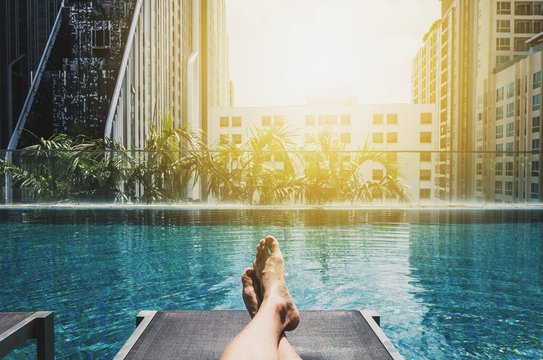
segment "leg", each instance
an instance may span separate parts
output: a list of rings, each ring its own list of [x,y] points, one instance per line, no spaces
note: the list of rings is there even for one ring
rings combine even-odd
[[[261,304],[260,293],[260,286],[254,270],[251,268],[247,268],[242,275],[243,293],[243,299],[247,309],[252,318],[256,315]],[[278,348],[279,358],[282,360],[301,360],[300,356],[296,352],[283,332],[280,338]]]
[[[284,261],[277,241],[272,237],[266,237],[266,241],[262,239],[258,247],[254,268],[255,276],[259,281],[262,302],[258,311],[248,325],[235,337],[222,354],[221,359],[279,359],[278,347],[284,330],[293,329],[299,324],[299,313],[287,289],[285,280]]]

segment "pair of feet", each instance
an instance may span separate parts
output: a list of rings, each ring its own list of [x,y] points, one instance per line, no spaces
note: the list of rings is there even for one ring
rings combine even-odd
[[[253,268],[248,268],[242,273],[243,295],[243,300],[250,315],[253,319],[264,302],[272,302],[275,306],[280,317],[282,326],[284,331],[290,331],[295,329],[298,325],[300,319],[298,310],[294,303],[286,285],[284,259],[280,249],[278,241],[273,236],[268,236],[259,242]]]

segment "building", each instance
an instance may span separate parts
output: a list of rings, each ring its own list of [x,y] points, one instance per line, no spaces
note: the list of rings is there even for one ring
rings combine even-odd
[[[167,0],[154,1],[148,0],[138,0],[131,23],[117,82],[106,122],[104,135],[121,143],[127,148],[143,147],[150,124],[160,125],[161,117],[171,115],[176,127],[187,126],[207,131],[207,108],[212,107],[228,107],[230,103],[231,86],[228,69],[228,44],[225,21],[225,0],[185,0],[181,1]]]
[[[3,14],[3,20],[0,26],[0,148],[6,149],[30,86],[33,74],[37,68],[62,1],[58,0],[37,0],[31,1],[9,0],[0,0],[0,10]]]
[[[441,199],[466,201],[475,199],[493,201],[494,195],[490,188],[488,194],[483,192],[483,172],[485,156],[473,155],[471,151],[496,151],[494,113],[496,69],[527,50],[527,39],[543,30],[542,2],[538,1],[454,0],[443,0],[441,17],[424,37],[422,46],[413,62],[412,97],[415,104],[434,103],[439,115],[439,139],[438,146],[441,153],[437,165],[437,181],[435,185]]]
[[[543,67],[543,33],[540,33],[522,44],[532,48],[496,68],[492,78],[488,101],[481,107],[482,121],[478,122],[478,141],[486,149],[496,150],[497,154],[488,154],[478,155],[476,166],[476,197],[480,200],[502,203],[523,202],[542,202],[542,175],[540,169],[542,159],[541,142],[541,75]]]
[[[532,172],[531,168],[539,165],[538,155],[524,155],[523,151],[539,150],[539,131],[537,125],[533,129],[532,122],[538,122],[539,108],[533,105],[540,95],[537,78],[541,72],[542,65],[539,51],[536,45],[540,38],[536,35],[543,31],[543,1],[500,1],[480,0],[478,4],[479,17],[478,32],[480,37],[477,56],[476,106],[476,150],[493,151],[514,151],[520,153],[478,155],[475,164],[475,199],[482,201],[511,202],[532,201],[539,198],[538,169]],[[531,46],[536,46],[527,53]]]
[[[376,150],[386,151],[390,160],[396,160],[405,174],[411,199],[415,202],[434,200],[435,196],[433,184],[435,180],[435,173],[432,167],[432,152],[436,147],[435,123],[437,120],[434,105],[418,105],[398,104],[376,105],[330,104],[320,105],[269,107],[215,108],[210,110],[208,140],[211,145],[228,136],[234,143],[241,144],[250,136],[251,129],[257,127],[288,126],[297,129],[297,141],[300,145],[315,139],[325,129],[330,129],[339,136],[347,151],[361,149],[366,141]],[[384,175],[382,166],[374,164],[363,171],[368,179],[377,180]]]
[[[436,144],[441,153],[436,162],[436,195],[442,200],[467,200],[472,198],[472,173],[471,156],[466,153],[472,150],[472,135],[473,129],[471,125],[474,88],[474,58],[476,42],[475,32],[476,16],[476,1],[464,0],[444,0],[441,2],[442,10],[441,19],[434,23],[424,38],[424,45],[419,51],[413,63],[412,85],[413,84],[412,98],[414,104],[435,104],[439,119],[438,126],[439,139]]]

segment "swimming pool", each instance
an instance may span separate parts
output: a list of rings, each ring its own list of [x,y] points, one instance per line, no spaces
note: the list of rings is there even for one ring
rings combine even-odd
[[[107,359],[113,357],[134,329],[135,317],[139,310],[194,309],[242,309],[240,274],[252,262],[257,241],[268,233],[280,239],[286,260],[288,285],[299,309],[375,309],[382,315],[381,326],[403,356],[409,359],[536,359],[543,358],[543,210],[418,209],[378,210],[219,210],[133,209],[129,210],[1,209],[0,214],[0,311],[49,310],[55,312],[56,359]],[[34,350],[31,345],[12,355],[9,359],[29,358]]]

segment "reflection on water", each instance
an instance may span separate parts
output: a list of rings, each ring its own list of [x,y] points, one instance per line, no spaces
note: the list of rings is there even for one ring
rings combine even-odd
[[[201,211],[96,211],[0,211],[0,290],[0,310],[55,310],[56,351],[58,359],[110,359],[133,331],[136,312],[146,309],[242,309],[240,274],[253,261],[257,240],[271,233],[281,240],[292,295],[301,309],[374,309],[381,313],[383,329],[406,358],[542,358],[543,276],[543,228],[541,211],[458,211],[454,210],[328,211]],[[10,359],[22,358],[33,352],[28,349],[16,352]]]
[[[424,228],[424,236],[412,236],[409,260],[412,268],[410,276],[414,279],[413,284],[426,290],[416,293],[416,299],[427,306],[421,325],[430,332],[420,340],[429,346],[428,351],[432,354],[432,347],[445,348],[445,353],[454,354],[456,358],[474,357],[483,358],[495,358],[499,357],[535,359],[543,355],[543,304],[542,300],[543,276],[541,265],[543,258],[543,228],[541,223],[517,224],[472,225],[439,225]]]

